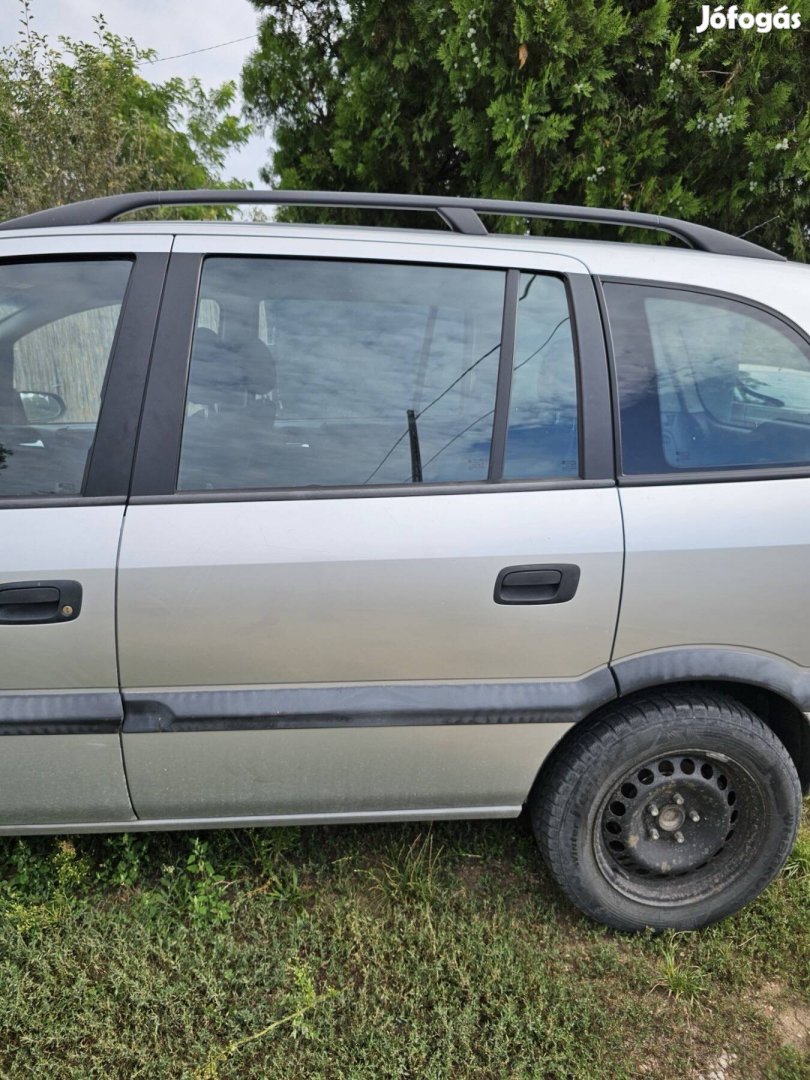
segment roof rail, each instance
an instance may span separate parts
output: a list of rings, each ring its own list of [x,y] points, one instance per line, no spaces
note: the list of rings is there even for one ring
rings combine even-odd
[[[401,210],[434,211],[453,231],[467,235],[487,235],[487,230],[478,214],[484,214],[638,227],[671,234],[694,249],[706,252],[784,261],[783,256],[738,237],[708,227],[658,215],[613,209],[477,198],[397,194],[239,189],[235,190],[213,189],[207,190],[140,192],[109,196],[67,204],[0,223],[0,230],[92,225],[110,222],[122,214],[155,206],[262,204]]]

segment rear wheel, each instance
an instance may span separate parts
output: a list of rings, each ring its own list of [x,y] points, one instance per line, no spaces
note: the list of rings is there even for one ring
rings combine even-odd
[[[795,840],[801,813],[801,790],[795,767],[783,744],[759,718],[734,700],[708,691],[667,693],[620,704],[573,735],[550,765],[530,803],[531,822],[548,867],[568,897],[592,918],[621,929],[663,928],[692,929],[712,923],[739,909],[759,894],[780,870]]]

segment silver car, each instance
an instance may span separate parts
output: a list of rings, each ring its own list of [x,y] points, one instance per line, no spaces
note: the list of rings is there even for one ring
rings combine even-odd
[[[222,191],[127,194],[59,208],[0,225],[0,834],[517,817],[525,807],[550,870],[571,901],[597,920],[623,929],[705,926],[750,902],[778,873],[795,839],[810,769],[810,273],[745,240],[676,220],[618,211],[439,197]],[[435,211],[446,230],[113,219],[153,204],[240,202]],[[670,232],[684,247],[487,233],[479,214],[597,222]]]

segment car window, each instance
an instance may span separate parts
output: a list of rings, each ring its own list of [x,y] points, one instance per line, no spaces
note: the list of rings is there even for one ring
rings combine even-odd
[[[192,353],[178,482],[179,491],[481,481],[488,477],[506,275],[504,271],[431,266],[307,260],[211,257],[204,266]],[[524,274],[505,476],[568,476],[577,470],[574,365],[564,285],[556,279]]]
[[[810,350],[805,340],[777,317],[741,301],[672,288],[606,283],[605,288],[615,359],[620,409],[623,470],[629,474],[657,473],[691,469],[749,468],[810,463]]]
[[[561,279],[541,274],[522,273],[520,278],[515,353],[504,476],[513,479],[574,476],[578,474],[578,434],[576,368],[568,301],[565,287]]]
[[[95,433],[108,364],[131,267],[130,260],[49,261],[0,265],[0,311],[6,314],[0,321],[0,497],[16,497],[79,494]]]

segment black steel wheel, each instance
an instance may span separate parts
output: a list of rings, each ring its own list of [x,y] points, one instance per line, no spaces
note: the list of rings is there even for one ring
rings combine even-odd
[[[691,929],[714,922],[751,901],[778,873],[794,842],[801,811],[801,791],[794,763],[781,742],[759,718],[734,700],[708,691],[677,692],[620,704],[594,722],[576,730],[549,765],[530,801],[531,822],[548,866],[568,897],[591,917],[621,929],[662,928]]]

